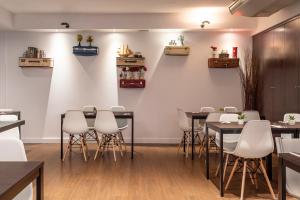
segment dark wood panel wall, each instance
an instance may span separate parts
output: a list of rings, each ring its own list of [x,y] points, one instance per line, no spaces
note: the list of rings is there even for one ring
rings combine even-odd
[[[296,113],[300,113],[300,18],[297,17],[271,29],[262,33],[253,36],[253,58],[257,61],[260,68],[259,93],[258,97],[257,97],[261,104],[258,109],[268,120],[282,120],[285,113],[295,112]]]

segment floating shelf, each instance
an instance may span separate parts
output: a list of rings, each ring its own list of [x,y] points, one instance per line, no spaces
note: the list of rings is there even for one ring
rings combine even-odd
[[[117,57],[116,64],[117,62],[117,67],[141,67],[145,66],[145,59],[144,57],[140,58],[130,57]]]
[[[53,68],[54,66],[54,59],[50,58],[26,58],[20,57],[19,60],[19,67],[25,68],[28,67],[32,67],[49,68]]]
[[[95,46],[73,46],[73,54],[79,56],[94,56],[98,55],[99,48]]]
[[[186,46],[166,46],[164,49],[164,53],[165,55],[176,56],[185,56],[189,55],[190,49],[190,47]]]
[[[239,59],[237,58],[209,58],[208,61],[208,67],[211,68],[235,68],[239,67]]]
[[[120,79],[120,88],[145,88],[145,83],[146,83],[144,79]]]

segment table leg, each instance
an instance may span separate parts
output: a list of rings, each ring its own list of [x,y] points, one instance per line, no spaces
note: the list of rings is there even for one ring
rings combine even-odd
[[[61,161],[63,158],[63,150],[64,152],[63,147],[63,116],[61,116],[61,154],[60,152]]]
[[[132,127],[131,130],[132,128],[131,135],[131,159],[133,159],[134,155],[134,117],[133,115],[131,120],[132,122]]]
[[[191,135],[192,139],[192,145],[191,143],[192,149],[192,153],[191,151],[192,155],[191,154],[192,158],[193,161],[194,157],[194,117],[192,117],[192,137]]]
[[[270,154],[266,157],[267,173],[270,181],[272,181],[272,153]]]
[[[39,170],[39,175],[36,180],[36,200],[43,200],[44,198],[44,172],[43,165]]]
[[[17,127],[19,128],[19,139],[21,139],[21,126]],[[21,112],[19,112],[18,115],[18,120],[21,120]]]
[[[205,156],[206,162],[205,160],[206,168],[206,178],[209,179],[209,137],[208,132],[208,128],[206,125],[205,136],[206,152],[206,158]]]
[[[278,162],[279,163],[278,166],[279,166],[278,173],[278,190],[279,194],[278,196],[278,200],[286,200],[286,167],[282,158],[280,156]]]
[[[223,134],[221,130],[220,132],[220,196],[223,197],[224,197],[224,189],[223,174],[224,161],[223,150]]]
[[[186,132],[184,131],[183,144],[183,150],[185,154],[186,151]]]

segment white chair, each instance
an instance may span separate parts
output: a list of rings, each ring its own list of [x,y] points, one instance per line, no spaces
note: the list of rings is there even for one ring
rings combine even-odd
[[[118,127],[120,131],[118,135],[119,138],[123,146],[125,151],[126,151],[126,144],[123,136],[122,131],[128,128],[128,120],[126,119],[116,119],[118,126]],[[111,109],[111,111],[116,112],[120,111],[124,111],[126,110],[124,106],[112,106]]]
[[[236,107],[230,106],[225,106],[224,108],[224,112],[227,113],[233,113],[238,112],[238,109]]]
[[[96,141],[98,145],[99,144],[99,140],[98,135],[95,130],[94,127],[95,122],[95,118],[86,118],[86,120],[89,130],[86,134],[86,142],[89,141]],[[82,111],[85,113],[96,113],[97,111],[96,107],[93,105],[85,105],[87,106],[83,106]]]
[[[69,134],[69,141],[63,160],[64,161],[67,154],[69,152],[71,153],[73,145],[74,146],[79,146],[83,153],[84,159],[86,162],[87,160],[87,156],[86,154],[88,150],[88,148],[85,140],[86,134],[89,130],[85,117],[82,111],[76,110],[70,110],[66,112],[63,124],[63,131],[68,134]]]
[[[217,111],[214,109],[216,108],[210,107],[201,107],[200,110],[200,112],[205,112],[209,113]]]
[[[11,137],[13,138],[20,139],[20,135],[19,128],[17,127],[15,128],[13,128],[8,130],[1,133],[0,134],[0,138],[11,138]],[[0,121],[16,121],[18,120],[18,116],[16,115],[9,115],[11,114],[7,115],[6,114],[4,115],[0,115]]]
[[[225,179],[225,176],[228,163],[229,159],[229,154],[227,154],[227,152],[231,152],[236,146],[239,138],[241,136],[238,134],[224,134],[223,137],[223,145],[224,155],[226,155],[225,163],[224,168],[223,179]],[[237,123],[238,119],[238,114],[230,114],[226,113],[228,114],[221,114],[219,121],[222,122],[224,122]],[[216,144],[220,149],[220,133],[218,132],[216,132]],[[216,173],[215,175],[217,176],[219,171],[220,163],[219,166],[217,168]]]
[[[286,168],[286,188],[287,192],[298,199],[300,199],[300,190],[299,186],[300,180],[300,174],[297,172],[289,168]],[[288,152],[300,153],[300,139],[284,139],[277,137],[276,136],[275,141],[276,141],[277,153],[290,153]]]
[[[185,154],[187,159],[189,151],[189,146],[191,142],[192,138],[192,125],[189,120],[189,119],[186,114],[182,109],[178,108],[177,111],[179,128],[183,131],[183,136],[178,146],[178,150],[179,152],[180,148],[184,143],[185,140],[186,144],[186,151]],[[201,130],[199,124],[195,123],[194,126],[194,130],[195,136],[194,134],[194,139],[198,138],[201,144],[201,139],[200,134],[199,134]]]
[[[118,147],[122,157],[122,148],[121,143],[118,137],[118,135],[120,131],[118,127],[117,122],[113,113],[111,110],[98,110],[96,119],[95,124],[95,129],[99,135],[100,133],[101,135],[101,141],[97,148],[97,150],[94,157],[94,160],[96,160],[97,156],[102,147],[104,152],[105,148],[112,147],[113,150],[114,160],[116,163],[116,158],[115,149],[116,145]]]
[[[248,171],[252,182],[257,188],[257,170],[260,169],[264,176],[273,199],[277,199],[276,198],[271,185],[267,174],[264,166],[262,158],[272,153],[274,149],[274,145],[270,122],[266,120],[253,120],[246,123],[242,131],[238,142],[235,149],[231,152],[226,152],[237,157],[234,163],[234,165],[225,188],[226,191],[236,170],[238,165],[238,163],[242,163],[243,171],[241,191],[241,199],[244,199],[245,178],[246,174],[246,170]],[[250,163],[252,163],[252,168],[254,168],[252,172],[250,170]],[[258,160],[258,162],[255,161]]]
[[[27,159],[23,143],[21,140],[13,138],[1,138],[0,141],[0,161],[27,161]],[[32,200],[33,198],[33,189],[32,184],[30,184],[17,195],[13,200]]]
[[[217,122],[220,120],[221,113],[217,112],[211,112],[207,117],[205,122]],[[215,143],[215,140],[216,132],[210,129],[208,129],[208,141],[209,149],[211,148],[209,147]],[[206,144],[205,142],[206,140],[206,123],[205,123],[203,127],[203,134],[204,134],[203,138],[203,142],[199,149],[199,159],[201,156],[203,151]]]
[[[248,111],[244,111],[241,113],[245,115],[245,121],[248,122],[246,121],[256,120],[260,120],[260,115],[258,111],[252,110],[246,110]]]

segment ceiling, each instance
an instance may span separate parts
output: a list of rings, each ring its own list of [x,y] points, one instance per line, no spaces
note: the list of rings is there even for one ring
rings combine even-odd
[[[28,13],[95,13],[159,13],[182,12],[192,9],[203,7],[227,7],[233,0],[0,0],[0,7],[1,7],[15,14]]]

